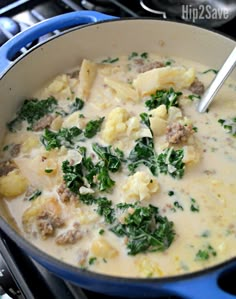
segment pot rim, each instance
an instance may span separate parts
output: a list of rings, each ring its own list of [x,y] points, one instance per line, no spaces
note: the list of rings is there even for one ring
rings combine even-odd
[[[180,281],[187,279],[191,279],[212,273],[218,270],[222,270],[226,267],[236,265],[236,256],[217,264],[197,271],[170,276],[161,277],[145,278],[139,277],[141,278],[119,276],[104,274],[85,269],[80,268],[60,260],[40,249],[26,239],[15,230],[7,222],[1,215],[0,218],[0,227],[7,236],[14,242],[25,252],[29,253],[31,257],[39,263],[41,260],[46,261],[47,265],[52,265],[57,270],[62,269],[67,273],[75,275],[81,275],[85,278],[100,280],[105,280],[112,283],[116,282],[137,284],[143,283],[147,284],[160,283],[164,283]],[[176,20],[160,19],[149,17],[140,18],[138,17],[133,17],[131,18],[118,18],[91,23],[83,25],[79,25],[65,30],[59,34],[51,37],[41,43],[37,44],[25,53],[21,55],[4,71],[0,77],[0,80],[19,62],[32,52],[41,46],[53,40],[71,32],[91,26],[95,26],[104,23],[127,21],[131,21],[136,20],[143,21],[147,20],[152,21],[162,22],[179,23],[185,26],[191,26],[210,33],[214,33],[230,40],[236,42],[236,38],[230,36],[215,29],[204,28],[197,24],[187,23],[181,20]],[[43,261],[44,267],[46,267]]]

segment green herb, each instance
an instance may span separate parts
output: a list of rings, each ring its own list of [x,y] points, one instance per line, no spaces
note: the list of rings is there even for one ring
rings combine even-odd
[[[102,123],[103,123],[104,119],[104,117],[102,117],[97,120],[92,120],[88,122],[85,128],[84,135],[87,138],[91,138],[93,137],[100,131]]]
[[[9,145],[5,145],[2,150],[5,151],[7,151],[9,149]]]
[[[54,148],[59,148],[63,145],[68,148],[74,148],[77,142],[81,140],[82,138],[82,130],[77,127],[73,126],[75,127],[67,128],[63,128],[58,131],[59,132],[52,131],[46,128],[43,135],[41,137],[41,141],[42,143],[48,151]]]
[[[178,98],[181,94],[182,96],[182,92],[175,92],[173,88],[170,88],[168,91],[164,90],[157,90],[156,93],[151,95],[151,99],[147,100],[145,103],[146,107],[150,110],[154,109],[163,104],[166,106],[167,110],[172,106],[178,107]]]
[[[236,117],[233,117],[235,118],[225,120],[223,119],[219,119],[218,122],[222,125],[225,130],[227,130],[227,132],[234,136],[236,136]]]
[[[100,229],[99,232],[100,235],[102,235],[106,232],[105,231],[104,229]]]
[[[138,56],[139,54],[137,52],[133,52],[128,56],[128,60],[130,60]]]
[[[92,265],[96,262],[97,258],[95,257],[90,257],[89,260],[89,265]]]
[[[79,194],[79,188],[84,185],[82,165],[83,164],[79,163],[74,165],[70,165],[70,161],[66,160],[62,162],[62,168],[63,174],[64,172],[63,178],[66,184],[66,185],[73,193],[78,194]]]
[[[52,169],[45,169],[45,171],[44,169],[45,173],[50,173],[54,170]]]
[[[102,63],[114,63],[120,60],[118,59],[120,58],[112,58],[108,57],[108,58],[103,60]]]
[[[134,173],[138,167],[139,166],[143,164],[149,168],[153,175],[158,175],[158,171],[157,156],[155,152],[154,146],[153,139],[149,137],[143,137],[139,139],[136,142],[135,146],[130,153],[128,159],[131,163],[128,164],[128,168],[132,174],[133,173]]]
[[[79,118],[84,118],[86,117],[82,114],[79,114]]]
[[[204,231],[201,235],[201,237],[202,237],[206,238],[210,236],[211,234],[209,230]]]
[[[189,99],[193,101],[195,99],[201,99],[201,96],[199,95],[192,94],[188,96]]]
[[[128,56],[128,60],[132,60],[134,58],[139,57],[143,59],[147,59],[148,57],[148,53],[146,52],[142,52],[144,53],[138,54],[137,52],[133,52]]]
[[[151,128],[151,125],[149,115],[146,113],[141,113],[140,116],[142,123],[144,123],[149,129],[153,137],[153,132]]]
[[[101,191],[106,191],[110,189],[115,185],[115,181],[114,181],[110,178],[109,173],[106,167],[104,166],[98,169],[97,179],[98,181],[98,189]]]
[[[169,196],[173,196],[174,195],[174,191],[169,191],[168,194]]]
[[[57,102],[55,98],[51,97],[47,98],[49,99],[41,100],[36,99],[26,100],[23,103],[23,104],[17,114],[16,118],[7,124],[8,129],[12,132],[14,132],[17,128],[23,121],[27,121],[29,125],[26,130],[32,130],[34,124],[40,119],[44,116],[50,113],[54,112],[55,109],[57,105]]]
[[[200,210],[199,206],[194,198],[189,199],[191,200],[191,204],[190,209],[192,212],[199,212]]]
[[[135,255],[139,253],[144,252],[164,251],[170,246],[174,239],[175,233],[173,227],[173,222],[171,222],[165,217],[160,216],[158,212],[158,208],[151,205],[148,207],[144,207],[132,205],[134,211],[130,214],[124,219],[124,223],[119,223],[112,227],[111,231],[120,237],[126,237],[127,241],[126,245],[128,250],[128,255]]]
[[[97,207],[97,212],[100,216],[104,216],[105,221],[110,224],[114,222],[114,209],[112,207],[112,201],[109,200],[105,197],[102,197],[98,198],[93,202],[97,204],[98,208]]]
[[[199,250],[196,255],[195,260],[198,261],[204,261],[208,260],[211,256],[216,256],[217,254],[217,253],[211,245],[207,245],[206,248],[202,249]]]
[[[210,72],[214,72],[212,73],[217,74],[219,71],[215,69],[209,69],[205,71],[204,70],[203,74],[209,73]]]
[[[84,106],[84,101],[81,99],[77,97],[72,105],[70,105],[70,113],[72,113],[76,111],[81,110]]]
[[[171,59],[170,59],[165,62],[165,66],[169,66],[173,64],[174,62],[175,64],[175,60]]]
[[[194,132],[198,132],[198,128],[197,127],[193,127],[192,129]]]
[[[183,211],[184,210],[182,206],[183,205],[179,205],[181,204],[177,201],[175,201],[174,204],[175,207]]]
[[[124,155],[123,152],[118,149],[115,150],[117,154],[116,156],[113,152],[112,154],[112,147],[110,146],[105,147],[101,146],[97,143],[96,143],[92,145],[92,147],[94,151],[104,163],[104,164],[107,168],[109,170],[112,172],[116,172],[120,169],[121,165],[121,157]]]
[[[27,199],[30,201],[34,200],[35,199],[41,195],[42,193],[42,191],[38,190],[37,190]]]
[[[158,169],[160,173],[168,174],[175,178],[179,179],[183,177],[185,168],[185,164],[182,162],[184,154],[183,149],[175,150],[172,148],[167,148],[158,156],[157,161]]]
[[[144,59],[147,59],[148,57],[148,53],[146,52],[144,52],[140,54],[140,57]]]

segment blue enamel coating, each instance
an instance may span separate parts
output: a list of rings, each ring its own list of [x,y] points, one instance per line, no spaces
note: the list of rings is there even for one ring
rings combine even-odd
[[[11,60],[19,50],[36,39],[44,35],[54,31],[69,27],[91,23],[107,20],[114,19],[115,17],[97,12],[93,11],[80,11],[76,12],[73,12],[57,16],[38,23],[15,36],[3,45],[0,49],[0,74],[7,70],[12,63]]]
[[[49,256],[24,240],[21,236],[16,233],[0,217],[0,224],[2,228],[8,235],[11,239],[16,241],[19,246],[29,255],[41,264],[51,271],[64,279],[79,285],[84,288],[105,294],[116,296],[122,296],[125,298],[157,298],[161,296],[166,296],[175,295],[185,299],[236,299],[236,296],[226,293],[219,288],[217,282],[219,276],[225,271],[236,268],[236,260],[230,263],[226,263],[209,271],[201,271],[201,274],[187,275],[171,279],[138,279],[118,278],[101,275],[87,271],[82,271],[75,267],[63,263]],[[8,69],[12,64],[10,60],[14,55],[18,51],[27,44],[43,35],[53,31],[67,27],[113,19],[114,17],[96,12],[88,11],[79,11],[55,17],[42,22],[18,34],[0,48],[0,75]]]

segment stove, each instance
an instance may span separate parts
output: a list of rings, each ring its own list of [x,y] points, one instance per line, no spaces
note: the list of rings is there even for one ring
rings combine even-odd
[[[47,0],[43,1],[33,0],[0,0],[0,46],[19,32],[41,21],[54,16],[69,12],[81,10],[93,10],[120,17],[151,17],[169,19],[181,19],[181,16],[173,16],[162,10],[156,5],[157,1],[132,0],[134,1],[116,0]],[[55,276],[24,254],[20,248],[13,242],[0,230],[0,295],[7,294],[14,299],[43,299],[89,299],[93,298],[116,299],[116,297],[111,297],[95,293],[82,289]],[[231,37],[236,38],[236,16],[234,18],[222,25],[214,29]],[[59,32],[56,31],[33,42],[20,51],[23,53],[37,43],[47,39],[49,35],[57,34]],[[165,299],[182,299],[172,296],[170,297],[165,297]],[[162,296],[157,298],[164,299]]]

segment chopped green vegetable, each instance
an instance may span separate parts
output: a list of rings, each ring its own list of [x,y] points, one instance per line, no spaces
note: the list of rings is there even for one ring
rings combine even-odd
[[[170,190],[168,193],[169,196],[173,196],[174,195],[174,191]]]
[[[130,60],[138,56],[139,54],[137,52],[133,52],[128,56],[128,60]]]
[[[188,96],[189,99],[193,101],[195,99],[201,99],[201,96],[200,95],[192,94]]]
[[[112,224],[114,221],[114,209],[112,207],[112,201],[108,200],[106,197],[100,197],[95,200],[96,205],[97,203],[98,209],[97,207],[97,212],[100,216],[104,216],[105,221],[110,224]]]
[[[222,125],[225,130],[227,130],[227,132],[234,136],[236,136],[236,117],[233,117],[235,118],[225,120],[223,119],[219,119],[218,122]]]
[[[102,63],[114,63],[120,60],[118,59],[120,58],[112,58],[108,57],[108,58],[103,60]]]
[[[105,118],[103,117],[102,117],[97,120],[92,120],[88,122],[85,128],[84,132],[84,136],[87,138],[91,138],[93,137],[100,131],[101,127],[102,124]]]
[[[89,265],[92,265],[96,262],[97,258],[95,257],[90,257],[89,260]]]
[[[29,202],[30,201],[31,201],[35,199],[41,195],[42,193],[42,191],[38,190],[37,189],[34,193],[27,198]]]
[[[153,132],[151,128],[151,125],[149,115],[146,113],[141,113],[140,116],[142,123],[144,123],[149,129],[153,137]]]
[[[99,232],[100,235],[102,235],[106,232],[105,231],[104,229],[100,229]]]
[[[45,173],[50,173],[54,170],[52,169],[45,169],[45,171],[44,169]]]
[[[66,160],[62,162],[62,168],[63,174],[64,172],[63,178],[65,182],[67,187],[73,192],[76,194],[79,194],[79,188],[84,185],[83,174],[82,168],[82,164],[80,163],[74,165],[70,165],[70,161]]]
[[[193,212],[199,212],[200,210],[199,206],[194,198],[191,198],[191,203],[190,210]]]
[[[142,164],[148,167],[152,173],[154,175],[158,175],[158,173],[157,154],[155,152],[154,146],[153,139],[149,137],[142,137],[136,141],[136,145],[135,146],[130,153],[128,159],[131,163],[127,165],[131,173],[134,173],[138,167],[138,166]]]
[[[151,95],[151,99],[147,100],[145,103],[146,107],[150,110],[154,109],[163,104],[166,106],[167,110],[172,106],[178,107],[178,99],[181,94],[182,96],[182,92],[175,92],[173,88],[170,88],[168,91],[164,90],[157,90],[156,93]]]
[[[105,147],[101,146],[97,143],[96,143],[92,145],[92,147],[94,151],[104,163],[104,164],[107,168],[109,170],[112,172],[116,172],[120,169],[121,165],[121,157],[119,156],[123,156],[123,153],[118,149],[115,150],[118,155],[116,155],[113,153],[112,152],[112,147],[110,146]]]
[[[8,129],[12,132],[14,132],[17,128],[23,121],[27,121],[29,126],[27,128],[28,130],[32,130],[33,126],[37,121],[43,117],[48,114],[53,113],[57,105],[57,101],[54,97],[50,97],[47,99],[40,100],[36,99],[26,100],[23,103],[23,104],[17,113],[17,117],[7,124]]]
[[[43,135],[41,137],[41,141],[42,143],[48,151],[54,148],[59,148],[63,145],[68,148],[74,148],[78,141],[81,141],[82,137],[82,130],[77,127],[73,126],[75,127],[67,128],[63,128],[58,131],[59,132],[52,131],[46,128]]]
[[[217,253],[211,245],[207,245],[206,248],[202,249],[199,250],[196,255],[195,260],[198,261],[205,261],[209,259],[210,257],[218,255],[217,254]]]
[[[176,202],[175,200],[174,205],[177,209],[179,209],[183,211],[185,209],[181,206],[183,205],[179,205],[181,204],[177,201]]]
[[[98,189],[101,191],[106,191],[110,189],[115,185],[115,181],[112,180],[109,175],[108,169],[104,166],[100,167],[98,167],[97,179],[98,181]]]
[[[137,52],[133,52],[128,56],[128,60],[133,60],[131,59],[139,57],[143,59],[147,59],[148,57],[148,53],[146,52],[142,52],[144,53],[138,54]]]
[[[2,150],[5,151],[7,151],[9,149],[9,145],[5,145]]]
[[[201,235],[201,237],[207,238],[208,237],[212,234],[211,233],[209,230],[205,230]]]
[[[144,59],[147,59],[148,57],[148,53],[146,52],[144,52],[140,54],[140,57]]]
[[[81,110],[84,106],[84,101],[81,99],[77,97],[70,107],[70,113],[72,113],[76,111]]]
[[[212,73],[217,74],[219,71],[215,69],[209,69],[201,73],[205,74],[210,72],[214,72]]]
[[[173,227],[173,223],[166,218],[159,215],[158,208],[151,205],[147,207],[143,207],[134,205],[129,205],[134,209],[131,214],[128,214],[123,223],[119,222],[111,228],[111,231],[118,236],[127,238],[127,242],[126,244],[128,251],[128,255],[135,255],[139,253],[144,252],[164,251],[170,246],[174,239],[175,233]]]
[[[158,155],[157,161],[158,169],[160,173],[169,174],[173,177],[179,179],[183,177],[185,168],[185,164],[182,162],[184,154],[183,149],[175,150],[172,148],[166,148],[162,153]]]

